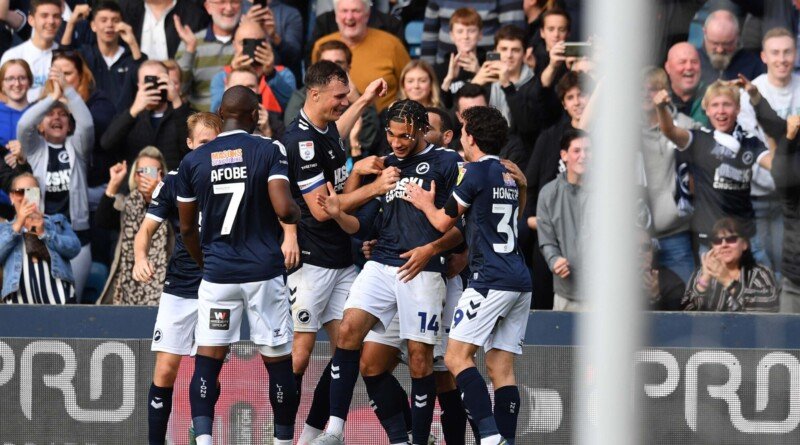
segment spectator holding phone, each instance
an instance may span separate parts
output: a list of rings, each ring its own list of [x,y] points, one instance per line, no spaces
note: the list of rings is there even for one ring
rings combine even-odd
[[[497,56],[487,54],[487,59],[472,80],[473,83],[487,87],[490,93],[489,98],[489,105],[498,109],[509,123],[509,127],[514,125],[507,96],[512,95],[519,89],[534,78],[534,72],[523,61],[525,53],[525,34],[523,30],[513,25],[508,25],[500,28],[495,36],[495,51]]]
[[[70,224],[81,242],[80,253],[71,260],[75,281],[75,298],[80,302],[84,284],[88,276],[91,263],[91,255],[89,231],[89,214],[86,171],[89,157],[94,143],[94,132],[91,114],[80,95],[67,81],[63,72],[56,68],[51,68],[49,82],[52,92],[31,106],[20,119],[16,130],[24,154],[38,182],[42,185],[42,197],[45,215],[62,214]]]
[[[234,70],[247,67],[252,68],[258,76],[259,82],[258,87],[262,106],[268,111],[281,116],[296,86],[296,81],[293,73],[282,65],[275,64],[275,56],[271,46],[266,40],[267,35],[260,23],[252,21],[243,21],[236,31],[233,42],[234,54],[230,64],[215,75],[211,82],[211,111],[215,113],[221,103],[228,75]]]
[[[149,204],[153,197],[166,169],[164,157],[156,147],[151,146],[143,148],[132,164],[129,175],[126,161],[112,166],[109,172],[110,180],[97,211],[97,220],[100,227],[120,231],[114,259],[105,288],[97,303],[108,304],[157,305],[160,297],[171,249],[172,233],[168,224],[160,226],[152,238],[149,260],[154,272],[153,280],[147,283],[138,282],[133,279],[133,270],[135,262],[134,247],[134,239],[144,219]],[[127,177],[128,194],[121,193],[121,188]]]
[[[61,214],[47,215],[41,211],[39,182],[31,173],[25,173],[16,177],[12,182],[10,195],[15,211],[14,219],[0,224],[0,260],[3,270],[2,299],[4,303],[25,304],[66,304],[75,302],[74,279],[70,262],[81,250],[80,241],[73,231],[67,218]]]
[[[140,66],[138,74],[138,90],[135,100],[129,109],[124,110],[115,117],[101,139],[101,144],[104,149],[115,154],[129,163],[133,163],[141,149],[150,145],[159,147],[166,161],[168,167],[177,168],[182,158],[188,151],[186,144],[186,121],[191,112],[188,103],[183,102],[176,86],[169,77],[167,68],[163,63],[156,61],[146,61]]]
[[[302,57],[303,39],[303,18],[297,9],[284,2],[276,0],[244,0],[243,8],[246,14],[242,21],[253,21],[259,23],[265,32],[267,40],[272,48],[277,64],[283,65],[291,69],[296,76],[300,74],[300,65]]]
[[[449,60],[435,65],[435,71],[438,78],[442,79],[441,88],[445,105],[449,107],[452,106],[452,97],[465,83],[469,82],[477,73],[483,61],[483,54],[478,54],[478,44],[481,38],[483,23],[481,17],[475,9],[467,7],[457,9],[450,18],[449,23],[450,28],[449,35],[457,51],[450,54]]]

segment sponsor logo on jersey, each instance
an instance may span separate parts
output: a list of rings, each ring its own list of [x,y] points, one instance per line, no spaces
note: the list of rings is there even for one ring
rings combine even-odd
[[[238,148],[236,149],[232,149],[215,152],[211,152],[211,160],[212,166],[216,166],[235,163],[243,162],[242,149]]]
[[[414,177],[406,177],[398,181],[394,189],[386,193],[385,198],[387,203],[392,201],[396,198],[405,196],[407,183],[408,184],[412,182],[417,184],[418,186],[423,187],[423,179]]]
[[[228,330],[230,326],[230,309],[221,309],[211,308],[210,311],[209,325],[209,329],[214,330]]]
[[[302,141],[298,143],[299,151],[301,159],[308,161],[314,158],[314,141]]]
[[[423,162],[423,163],[418,164],[416,168],[416,173],[421,175],[426,173],[430,170],[430,166],[427,162]]]

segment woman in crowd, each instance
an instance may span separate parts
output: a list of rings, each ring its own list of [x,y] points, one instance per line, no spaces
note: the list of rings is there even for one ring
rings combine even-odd
[[[438,80],[431,65],[422,60],[413,60],[404,67],[401,73],[400,80],[401,88],[399,92],[399,100],[409,99],[416,101],[427,107],[441,107],[441,93]]]
[[[42,214],[39,200],[33,200],[41,195],[37,179],[31,173],[23,173],[13,180],[10,193],[15,212],[14,220],[0,224],[0,260],[3,266],[2,300],[6,303],[45,304],[58,304],[75,303],[73,286],[74,280],[70,262],[81,250],[80,243],[65,216],[61,214],[48,215]]]
[[[21,59],[10,59],[0,67],[0,77],[2,84],[0,91],[0,147],[6,147],[9,142],[16,139],[17,124],[24,111],[28,108],[29,104],[27,97],[27,93],[33,83],[33,74],[27,62]]]
[[[20,117],[17,134],[24,153],[38,182],[43,185],[41,189],[45,215],[61,214],[66,217],[81,242],[81,252],[71,260],[74,279],[76,300],[80,302],[83,289],[89,274],[91,262],[91,253],[89,237],[89,214],[86,170],[89,156],[94,143],[94,135],[92,118],[89,110],[81,97],[74,87],[68,84],[62,71],[55,67],[50,70],[48,83],[51,93],[34,104]],[[74,127],[69,116],[74,119]]]
[[[726,311],[777,312],[779,308],[778,290],[773,272],[768,268],[756,262],[751,252],[748,238],[743,235],[741,223],[732,218],[724,218],[716,222],[713,228],[712,248],[701,257],[702,267],[694,272],[687,287],[682,304],[685,310]]]
[[[149,260],[154,272],[153,279],[146,283],[136,282],[132,275],[135,260],[134,251],[134,239],[141,225],[156,189],[167,169],[166,162],[162,154],[156,147],[148,146],[141,150],[133,163],[129,175],[126,162],[113,165],[109,172],[110,179],[104,195],[101,200],[96,214],[98,225],[103,228],[119,230],[120,234],[109,276],[99,302],[104,303],[140,305],[157,305],[160,297],[172,245],[170,226],[166,224],[160,226],[152,238],[152,247],[149,251]],[[121,195],[120,190],[127,175],[129,192],[127,195]]]
[[[102,135],[106,130],[117,112],[113,103],[104,92],[96,88],[93,74],[78,51],[54,51],[52,66],[63,73],[67,84],[74,88],[81,97],[90,111],[94,126],[95,143],[92,149],[88,167],[88,183],[91,209],[95,208],[104,189],[104,185],[108,182],[108,168],[116,162],[113,156],[101,148],[99,142]],[[44,90],[49,94],[52,89],[52,84],[47,84]]]

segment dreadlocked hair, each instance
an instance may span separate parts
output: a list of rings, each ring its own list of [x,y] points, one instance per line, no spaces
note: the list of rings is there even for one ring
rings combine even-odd
[[[430,127],[428,119],[428,114],[426,108],[418,102],[408,99],[395,101],[389,109],[387,113],[387,121],[392,121],[406,124],[412,126],[415,131],[419,131],[426,132]]]

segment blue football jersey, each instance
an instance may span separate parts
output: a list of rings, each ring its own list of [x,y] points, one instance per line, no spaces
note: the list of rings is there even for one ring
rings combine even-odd
[[[301,109],[300,115],[289,126],[282,140],[287,152],[291,192],[301,210],[301,219],[298,225],[298,242],[301,252],[301,262],[331,269],[339,269],[351,266],[353,262],[350,246],[351,242],[350,236],[333,220],[319,222],[312,215],[303,196],[320,187],[326,188],[326,182],[332,183],[337,193],[341,193],[348,177],[346,152],[335,123],[330,122],[324,130],[316,128]]]
[[[454,151],[429,145],[421,152],[413,156],[401,159],[391,154],[385,160],[385,165],[397,167],[401,171],[400,178],[395,188],[381,197],[381,215],[377,241],[372,254],[372,259],[380,263],[392,266],[402,266],[407,260],[399,257],[403,253],[432,242],[441,237],[442,233],[432,226],[424,214],[402,198],[407,184],[413,182],[428,190],[432,181],[436,181],[436,190],[435,203],[438,208],[444,206],[456,183],[462,158]],[[445,257],[440,255],[431,258],[425,270],[439,272],[446,272]]]
[[[287,162],[284,148],[280,143],[264,137],[250,135],[240,130],[220,133],[216,139],[187,154],[180,164],[177,200],[185,202],[197,201],[201,216],[201,243],[204,256],[204,280],[216,283],[242,283],[269,280],[282,274],[284,270],[284,259],[280,248],[279,237],[282,231],[268,195],[268,180],[288,180]]]
[[[197,298],[197,291],[203,275],[202,271],[186,250],[180,234],[176,196],[177,171],[170,171],[155,189],[147,211],[147,217],[158,222],[167,220],[172,226],[176,235],[174,250],[169,261],[163,289],[165,293],[184,298]]]
[[[467,208],[466,215],[466,228],[470,259],[469,266],[471,272],[468,287],[476,289],[519,291],[529,292],[532,288],[530,276],[518,243],[519,190],[514,180],[496,156],[486,156],[477,161],[463,165],[463,172],[453,192],[453,196],[460,205]]]

